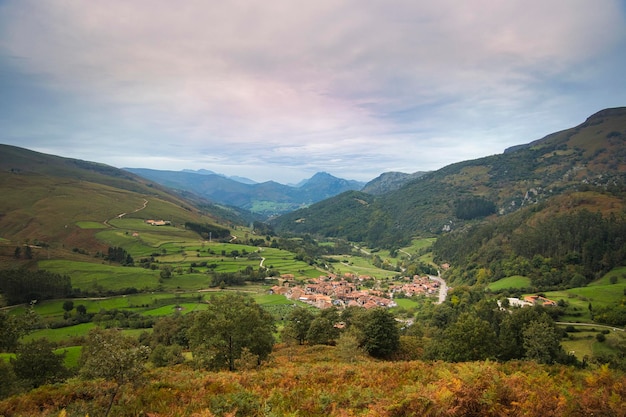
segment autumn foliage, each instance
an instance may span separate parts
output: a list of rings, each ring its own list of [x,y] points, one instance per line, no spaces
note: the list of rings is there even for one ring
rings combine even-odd
[[[340,361],[336,346],[290,346],[277,348],[270,361],[259,370],[209,372],[196,370],[184,365],[168,368],[159,368],[148,372],[145,382],[138,386],[129,386],[121,393],[112,414],[122,416],[366,416],[386,417],[411,415],[438,416],[626,416],[626,379],[623,373],[603,367],[593,370],[583,370],[561,365],[540,365],[534,362],[476,362],[454,363],[413,361],[401,362],[380,361],[364,358],[357,362],[347,363]],[[102,411],[101,396],[110,387],[100,382],[71,381],[63,385],[42,387],[29,393],[0,402],[0,416],[57,416],[64,412],[69,416],[99,415]]]

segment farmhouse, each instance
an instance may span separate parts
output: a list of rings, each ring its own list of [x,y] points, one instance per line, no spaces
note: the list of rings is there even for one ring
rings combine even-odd
[[[532,295],[524,297],[524,301],[525,301],[534,305],[553,306],[557,306],[557,303],[554,301],[539,295]]]
[[[160,226],[171,225],[171,221],[167,220],[155,220],[149,219],[144,222],[153,226]]]

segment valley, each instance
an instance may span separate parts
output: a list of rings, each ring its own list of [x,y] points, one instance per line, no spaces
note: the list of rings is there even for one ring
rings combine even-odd
[[[106,415],[111,411],[124,415],[200,415],[286,415],[364,415],[521,415],[536,403],[558,415],[619,415],[624,408],[626,360],[626,169],[625,161],[626,109],[601,110],[576,127],[490,157],[454,164],[437,171],[409,176],[390,174],[360,191],[352,188],[263,222],[256,213],[244,212],[242,207],[278,207],[262,203],[277,196],[275,184],[266,184],[260,199],[230,208],[196,193],[100,164],[52,156],[0,145],[0,183],[4,197],[0,205],[0,416]],[[106,373],[107,353],[128,358],[121,375]],[[40,365],[49,373],[28,373]],[[526,299],[527,307],[512,305]],[[550,391],[553,401],[543,398]]]

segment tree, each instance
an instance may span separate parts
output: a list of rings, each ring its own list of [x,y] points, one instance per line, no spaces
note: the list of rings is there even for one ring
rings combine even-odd
[[[150,337],[150,345],[154,347],[161,345],[169,346],[174,345],[178,345],[184,348],[189,348],[188,330],[192,325],[193,316],[187,315],[183,315],[177,314],[173,316],[162,317],[154,323],[152,333]]]
[[[17,345],[19,339],[23,333],[22,328],[17,317],[10,315],[5,310],[0,310],[0,352],[13,351]]]
[[[40,300],[56,298],[64,298],[70,295],[72,290],[70,276],[64,276],[46,271],[41,270],[31,271],[24,269],[13,269],[9,270],[0,270],[0,290],[8,304],[12,304],[27,303],[33,300]]]
[[[115,386],[112,392],[108,408],[105,415],[108,415],[121,387],[128,383],[137,381],[142,374],[151,350],[146,346],[141,346],[132,338],[124,336],[119,330],[95,328],[89,332],[79,360],[81,365],[80,373],[83,378],[101,378],[114,382]]]
[[[353,363],[356,362],[359,356],[362,352],[359,346],[359,342],[358,337],[350,332],[346,332],[341,334],[337,343],[337,349],[338,355],[343,362]]]
[[[379,308],[365,311],[354,324],[360,332],[361,337],[360,344],[363,349],[370,355],[376,358],[388,358],[397,351],[400,345],[400,338],[399,331],[395,317],[388,309]]]
[[[546,314],[539,319],[531,321],[523,330],[523,345],[525,352],[525,358],[544,364],[551,364],[559,361],[565,354],[561,346],[558,333],[551,319]]]
[[[326,317],[319,316],[312,321],[306,336],[306,340],[311,344],[316,345],[333,345],[339,334],[339,330],[333,325],[336,324]]]
[[[176,365],[184,362],[184,358],[182,354],[182,347],[179,345],[172,345],[168,346],[159,344],[151,351],[150,360],[155,367],[162,367]]]
[[[171,278],[172,274],[172,267],[169,265],[164,265],[161,267],[160,276],[163,279],[167,279]]]
[[[87,310],[85,306],[83,304],[79,304],[81,305],[76,306],[76,311],[79,315],[83,316],[87,314]]]
[[[499,355],[499,360],[505,360],[522,359],[525,355],[523,331],[529,323],[540,318],[543,312],[543,307],[536,307],[532,308],[526,307],[524,308],[516,308],[512,309],[510,314],[507,314],[501,322],[499,334],[498,338],[500,346]]]
[[[297,307],[290,311],[286,318],[287,323],[286,323],[285,327],[288,332],[287,334],[292,335],[298,342],[301,346],[306,340],[307,333],[314,318],[314,316],[308,309],[301,307]]]
[[[235,370],[235,361],[240,358],[244,348],[248,349],[251,354],[257,355],[259,362],[267,358],[273,347],[274,342],[273,333],[275,329],[272,316],[258,305],[252,298],[237,294],[220,295],[211,297],[207,310],[195,314],[194,322],[189,331],[190,345],[199,366],[214,369],[228,368],[230,370]]]
[[[16,377],[12,366],[7,362],[0,360],[0,400],[13,394],[17,391]]]
[[[46,384],[63,381],[68,375],[68,371],[64,365],[64,354],[58,355],[53,352],[54,345],[45,339],[39,339],[22,345],[18,346],[15,359],[11,360],[15,374],[26,385],[33,388]]]
[[[496,334],[488,322],[477,317],[471,313],[462,313],[453,324],[444,330],[433,346],[437,357],[450,362],[457,362],[483,360],[488,358],[495,357],[497,349]]]
[[[74,304],[73,301],[69,300],[65,300],[63,304],[63,310],[69,313],[74,308]]]

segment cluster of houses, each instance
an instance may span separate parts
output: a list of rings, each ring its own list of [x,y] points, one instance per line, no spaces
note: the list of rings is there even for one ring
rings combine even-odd
[[[430,296],[437,294],[441,285],[438,281],[432,280],[428,276],[422,277],[415,275],[409,283],[391,286],[390,291],[394,294],[402,294],[407,297],[417,296],[421,295]]]
[[[524,299],[514,298],[508,298],[509,305],[516,307],[522,307],[538,305],[549,306],[557,306],[557,302],[542,296],[538,295],[529,295],[524,297]],[[501,306],[500,301],[497,303]]]
[[[270,293],[283,295],[290,299],[305,302],[321,309],[332,307],[344,308],[354,306],[368,309],[378,307],[393,307],[398,306],[393,299],[394,294],[402,294],[408,297],[419,294],[425,294],[429,295],[435,293],[439,286],[438,282],[421,277],[415,276],[412,282],[401,285],[393,285],[388,293],[375,290],[359,289],[356,283],[374,279],[368,276],[358,276],[348,273],[341,277],[333,275],[319,277],[302,286],[292,284],[293,276],[288,275],[281,276],[284,280],[283,285],[277,285],[271,288]]]
[[[554,306],[557,306],[557,302],[554,301],[542,296],[538,295],[530,295],[524,297],[524,301],[532,305]]]

